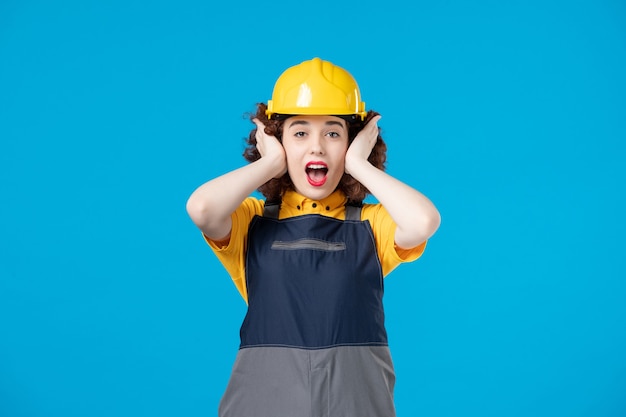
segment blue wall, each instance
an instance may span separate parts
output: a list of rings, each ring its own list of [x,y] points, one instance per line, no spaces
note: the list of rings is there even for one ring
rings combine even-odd
[[[626,286],[624,202],[626,119],[626,8],[622,1],[434,2],[262,2],[138,1],[58,1],[4,0],[0,5],[0,415],[5,417],[214,416],[238,347],[238,328],[246,308],[227,276],[185,213],[185,199],[200,183],[243,164],[243,140],[252,126],[242,115],[270,97],[274,81],[284,69],[316,55],[349,69],[357,79],[367,105],[383,114],[380,126],[389,147],[389,172],[427,194],[439,207],[444,221],[421,260],[399,268],[386,280],[387,321],[398,380],[396,392],[398,416],[458,417],[626,416]]]

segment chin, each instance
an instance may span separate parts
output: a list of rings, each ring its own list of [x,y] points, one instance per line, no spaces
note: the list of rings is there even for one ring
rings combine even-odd
[[[295,189],[295,191],[307,198],[313,200],[321,200],[329,196],[335,189],[330,189],[326,187],[314,187],[307,184],[306,186],[301,188],[299,187]]]
[[[333,182],[334,178],[327,178],[327,180],[324,184],[320,186],[316,186],[309,183],[306,179],[299,184],[294,184],[295,191],[307,198],[313,200],[321,200],[331,195],[337,188],[339,184],[339,178]]]
[[[316,189],[317,190],[306,190],[305,192],[301,192],[302,195],[312,200],[316,200],[318,201],[323,199],[329,196],[332,192],[333,191],[329,191]]]

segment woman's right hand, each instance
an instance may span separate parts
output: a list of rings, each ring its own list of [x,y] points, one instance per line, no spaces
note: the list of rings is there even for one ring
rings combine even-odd
[[[256,132],[256,147],[262,158],[270,162],[274,172],[273,177],[276,178],[282,177],[287,171],[287,165],[285,152],[282,145],[275,136],[272,136],[265,133],[265,125],[255,117],[253,120],[257,127]]]

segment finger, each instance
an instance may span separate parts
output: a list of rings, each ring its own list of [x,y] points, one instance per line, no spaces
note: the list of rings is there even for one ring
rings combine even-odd
[[[377,125],[378,121],[383,117],[380,115],[376,115],[368,122],[368,126],[373,126]]]
[[[253,121],[259,130],[264,130],[265,128],[265,127],[264,123],[259,120],[258,118],[255,118],[251,121]]]

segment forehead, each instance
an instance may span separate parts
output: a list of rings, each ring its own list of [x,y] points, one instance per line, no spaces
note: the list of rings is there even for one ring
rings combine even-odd
[[[284,123],[284,128],[288,129],[294,126],[300,127],[303,126],[319,127],[332,126],[341,127],[347,130],[347,124],[345,120],[341,118],[336,116],[316,115],[313,116],[309,115],[298,115],[288,118]]]

